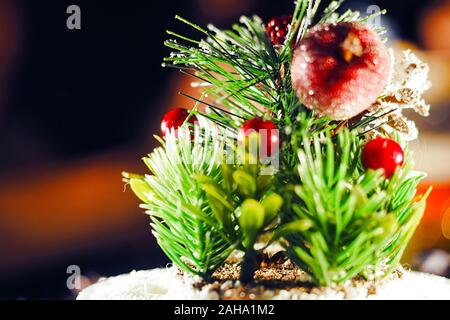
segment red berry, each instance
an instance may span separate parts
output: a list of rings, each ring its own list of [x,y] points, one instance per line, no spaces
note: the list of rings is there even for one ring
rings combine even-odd
[[[400,145],[396,141],[379,137],[377,137],[367,143],[364,147],[362,155],[362,160],[363,164],[366,169],[371,169],[375,170],[380,169],[384,169],[384,173],[386,178],[390,178],[394,173],[397,167],[402,167],[404,160],[404,153]]]
[[[163,137],[170,132],[172,128],[176,130],[181,126],[182,126],[189,115],[190,114],[189,110],[182,108],[174,108],[167,112],[164,116],[161,122],[161,129]],[[197,120],[194,114],[189,118],[188,123],[194,124]]]
[[[268,120],[266,121],[260,118],[254,118],[246,121],[240,128],[238,134],[238,142],[245,142],[246,138],[252,133],[256,132],[260,134],[262,138],[260,144],[260,148],[265,147],[266,153],[269,158],[272,154],[272,144],[278,145],[279,141],[279,134],[277,126],[273,122]],[[262,145],[263,142],[266,145]]]
[[[287,35],[289,30],[289,26],[292,20],[292,15],[285,15],[287,16],[276,17],[269,21],[266,26],[266,32],[270,39],[273,45],[283,45],[286,40]]]
[[[322,114],[326,115],[335,120],[344,120],[354,117],[365,110],[381,95],[388,80],[389,75],[390,61],[388,49],[375,33],[367,25],[357,22],[346,22],[336,24],[320,25],[314,28],[304,37],[295,50],[291,70],[293,88],[305,106]]]

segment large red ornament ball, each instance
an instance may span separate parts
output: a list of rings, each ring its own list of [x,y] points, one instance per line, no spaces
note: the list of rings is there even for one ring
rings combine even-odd
[[[364,147],[362,154],[362,160],[363,164],[366,169],[371,169],[375,170],[380,169],[384,169],[384,173],[386,178],[390,178],[394,173],[397,167],[401,167],[404,162],[404,153],[400,145],[394,140],[378,137],[374,139],[369,141]]]
[[[266,26],[266,32],[270,39],[273,45],[283,45],[286,40],[287,35],[289,30],[289,26],[292,20],[292,15],[284,15],[286,16],[276,17],[269,21]]]
[[[272,145],[278,146],[279,140],[279,135],[278,128],[272,121],[268,120],[264,120],[260,118],[255,118],[245,121],[239,129],[238,136],[238,142],[245,142],[247,137],[254,132],[259,133],[262,138],[260,141],[260,149],[263,145],[262,144],[263,142],[266,152],[267,156],[271,157],[272,153]]]
[[[190,114],[189,110],[182,108],[173,108],[165,114],[161,122],[161,129],[163,137],[165,137],[167,133],[170,133],[171,129],[177,129],[184,124],[185,121]],[[194,114],[189,118],[188,123],[194,124],[197,120]]]
[[[291,68],[291,79],[294,90],[305,106],[321,114],[329,116],[332,120],[345,120],[353,117],[368,109],[373,102],[381,95],[388,81],[390,66],[390,58],[388,49],[375,32],[368,25],[358,22],[344,22],[335,24],[319,25],[311,30],[299,43],[294,52],[294,56]]]

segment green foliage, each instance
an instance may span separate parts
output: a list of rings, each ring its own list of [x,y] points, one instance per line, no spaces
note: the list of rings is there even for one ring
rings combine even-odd
[[[283,225],[277,232],[277,237],[282,237],[288,254],[295,263],[311,274],[314,280],[321,285],[329,285],[333,283],[340,283],[357,275],[366,275],[373,266],[390,268],[396,264],[423,213],[424,201],[412,202],[417,185],[424,175],[410,171],[410,161],[390,179],[386,180],[382,172],[362,169],[359,161],[362,140],[346,129],[333,138],[328,132],[314,135],[312,139],[304,137],[303,148],[299,152],[298,176],[300,180],[295,189],[297,197],[293,204],[291,215],[286,218]]]
[[[258,253],[254,245],[260,240],[263,235],[271,233],[270,226],[276,225],[279,220],[279,214],[283,204],[283,198],[273,190],[276,184],[274,175],[262,175],[262,169],[269,169],[252,158],[250,154],[246,153],[242,164],[230,165],[225,164],[221,166],[222,179],[214,181],[208,177],[199,177],[198,179],[201,183],[214,214],[220,222],[229,238],[229,242],[237,240],[239,244],[237,248],[245,253],[241,268],[241,281],[248,283],[252,281],[254,273],[258,267],[257,260]]]
[[[251,244],[255,243],[259,231],[260,231],[264,224],[265,209],[261,203],[256,200],[252,199],[248,199],[243,202],[240,209],[241,211],[239,219],[239,224],[242,230],[244,237],[244,244],[247,248]]]
[[[236,245],[227,235],[217,216],[213,212],[214,203],[207,200],[201,184],[192,176],[199,175],[204,175],[216,180],[220,179],[221,174],[220,165],[222,161],[221,156],[224,142],[214,138],[205,131],[205,136],[201,137],[196,132],[196,138],[191,141],[191,133],[188,128],[184,128],[167,135],[162,147],[155,149],[144,161],[153,175],[143,176],[124,174],[134,193],[145,203],[141,207],[146,209],[151,218],[153,231],[158,243],[170,259],[181,269],[185,271],[207,277],[224,262]]]
[[[370,20],[378,16],[386,14],[386,10],[382,10],[371,15],[365,17],[361,17],[360,12],[349,9],[344,12],[345,13],[340,14],[336,12],[345,0],[339,0],[337,1],[331,1],[327,8],[325,9],[322,17],[319,23],[337,23],[342,22],[357,21],[361,22],[366,23]],[[380,36],[385,35],[386,31],[384,26],[380,25],[381,26],[374,26],[374,31],[376,31]]]
[[[343,1],[331,1],[324,11],[320,20],[316,16],[321,0],[298,0],[295,5],[291,26],[285,44],[280,47],[274,47],[266,34],[264,22],[258,17],[241,17],[240,24],[233,25],[231,30],[222,30],[210,25],[205,29],[179,16],[175,17],[200,33],[205,38],[200,40],[190,38],[171,31],[166,32],[175,38],[165,42],[166,46],[173,50],[169,57],[165,58],[163,66],[179,69],[182,73],[192,77],[205,89],[199,98],[180,93],[196,102],[192,112],[200,114],[233,133],[237,132],[236,128],[246,120],[257,116],[269,118],[280,128],[281,140],[286,142],[281,145],[282,161],[288,169],[296,166],[297,162],[296,152],[301,146],[299,140],[305,132],[317,132],[340,125],[317,115],[302,105],[292,88],[290,65],[292,59],[294,44],[316,23],[331,23],[343,21],[365,21],[385,12],[385,10],[367,17],[361,17],[359,13],[349,10],[341,14],[336,13]],[[208,107],[208,112],[197,112],[200,103]],[[287,169],[285,177],[287,182],[293,173]],[[370,117],[363,120],[364,124],[377,119]],[[353,125],[355,129],[363,124],[356,121]],[[380,27],[379,32],[384,32]]]
[[[220,222],[229,237],[230,241],[239,241],[239,250],[253,250],[254,245],[260,236],[264,233],[266,228],[277,219],[283,203],[282,197],[273,191],[275,184],[275,175],[261,175],[261,169],[264,167],[260,164],[253,164],[252,160],[247,156],[247,164],[241,164],[231,165],[223,164],[221,167],[221,180],[216,180],[203,176],[197,178],[206,194],[209,203],[215,216]]]
[[[306,33],[318,8],[320,1],[310,0],[297,1],[293,15],[292,26],[287,36],[287,40],[281,48],[275,48],[266,34],[264,22],[258,16],[248,17],[242,17],[239,24],[234,24],[231,30],[221,30],[211,25],[206,29],[200,27],[179,16],[175,17],[197,31],[206,38],[199,40],[188,38],[172,31],[167,32],[176,38],[165,42],[166,46],[174,50],[170,56],[164,59],[163,66],[177,68],[183,73],[191,76],[198,80],[205,88],[201,97],[197,98],[185,95],[195,101],[196,105],[201,104],[208,106],[211,112],[201,114],[216,123],[233,131],[241,123],[245,120],[257,116],[264,117],[268,115],[267,111],[272,114],[272,119],[280,128],[294,124],[297,115],[301,112],[305,112],[313,116],[307,109],[303,108],[292,89],[290,81],[290,63],[293,51],[293,45],[297,40],[297,35]]]
[[[170,259],[182,270],[208,278],[227,258],[233,250],[243,250],[241,281],[250,282],[257,267],[258,243],[265,247],[276,240],[283,244],[292,261],[309,273],[318,285],[340,283],[357,275],[371,278],[373,269],[380,268],[385,275],[395,268],[423,213],[426,198],[414,201],[417,184],[424,176],[411,170],[411,159],[407,159],[405,166],[389,179],[385,179],[382,172],[366,171],[361,167],[360,158],[364,137],[356,135],[354,130],[375,120],[376,116],[348,122],[337,122],[318,115],[303,106],[292,88],[290,70],[294,44],[316,23],[329,23],[343,21],[367,21],[370,17],[360,17],[359,13],[348,11],[338,15],[337,10],[343,1],[331,1],[320,18],[316,16],[320,0],[297,0],[286,42],[283,46],[273,46],[266,34],[262,20],[257,17],[244,17],[230,30],[221,30],[213,26],[202,28],[177,15],[177,19],[198,31],[203,38],[199,41],[168,30],[175,39],[166,41],[165,45],[174,51],[164,61],[164,66],[175,68],[197,80],[203,91],[200,97],[187,96],[194,102],[193,111],[201,121],[192,140],[192,129],[187,126],[160,139],[162,146],[153,151],[144,161],[150,169],[151,175],[124,174],[125,178],[151,217],[153,231],[161,247]],[[270,175],[260,173],[269,167],[258,162],[247,152],[241,162],[234,151],[239,126],[246,120],[255,117],[264,117],[274,122],[280,130],[279,170]],[[233,145],[233,161],[225,161],[222,151]],[[219,127],[220,135],[206,129]],[[202,104],[207,107],[203,113],[198,107]]]
[[[208,106],[212,112],[202,114],[206,117],[223,126],[233,128],[244,119],[265,115],[259,106],[263,106],[276,113],[278,105],[276,85],[280,63],[276,52],[266,35],[262,21],[257,17],[241,19],[242,25],[235,25],[232,30],[223,31],[211,26],[207,30],[193,24],[178,16],[176,18],[194,28],[207,38],[199,41],[180,36],[172,31],[168,33],[185,42],[197,44],[196,46],[184,45],[175,40],[166,41],[165,45],[174,50],[170,57],[164,59],[165,65],[180,68],[182,72],[192,76],[202,83],[209,84],[205,88],[204,93],[200,99],[193,99]]]

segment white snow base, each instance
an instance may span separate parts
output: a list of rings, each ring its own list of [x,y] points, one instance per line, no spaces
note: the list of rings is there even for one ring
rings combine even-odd
[[[179,277],[175,268],[167,268],[142,271],[134,271],[130,273],[103,279],[80,292],[77,298],[79,300],[179,300],[183,299],[196,300],[219,299],[217,292],[206,286],[201,290],[193,289],[192,284],[197,280],[193,277]],[[385,299],[390,300],[411,299],[415,300],[430,299],[450,300],[450,280],[429,274],[407,271],[403,271],[402,278],[392,277],[376,285],[376,290],[373,290],[373,284],[360,284],[356,286],[350,283],[344,285],[339,288],[319,288],[306,292],[296,289],[276,290],[267,290],[255,299],[278,299],[287,300],[292,299],[296,300],[307,299],[332,299],[336,300],[347,299]]]

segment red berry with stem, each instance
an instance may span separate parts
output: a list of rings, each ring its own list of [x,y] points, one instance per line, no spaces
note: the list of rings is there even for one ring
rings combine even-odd
[[[371,140],[364,146],[362,154],[362,160],[363,164],[366,169],[371,169],[375,170],[380,169],[384,169],[384,173],[386,178],[390,178],[394,174],[397,167],[401,167],[404,162],[404,153],[400,145],[394,140],[378,137],[372,140]]]
[[[253,118],[243,123],[239,129],[238,136],[238,141],[242,143],[246,141],[247,137],[253,133],[257,133],[261,136],[259,148],[265,148],[266,152],[266,155],[270,157],[272,154],[272,146],[278,146],[279,140],[279,135],[278,128],[272,121],[268,120],[264,120],[260,118]]]
[[[314,28],[300,41],[295,50],[291,70],[292,83],[294,90],[305,106],[321,114],[329,116],[332,120],[344,120],[349,119],[366,110],[382,93],[389,77],[390,61],[389,53],[387,48],[375,32],[368,25],[358,22],[343,22],[335,24],[320,25]]]
[[[292,15],[284,15],[286,16],[276,17],[269,21],[266,26],[266,32],[270,39],[273,45],[283,45],[286,40],[289,29],[289,26],[292,20]]]
[[[165,137],[167,133],[170,133],[171,129],[177,130],[178,128],[184,124],[190,113],[190,111],[186,109],[182,108],[173,108],[165,114],[161,122],[161,129],[163,137]],[[187,123],[194,124],[197,120],[194,114],[189,119]]]

